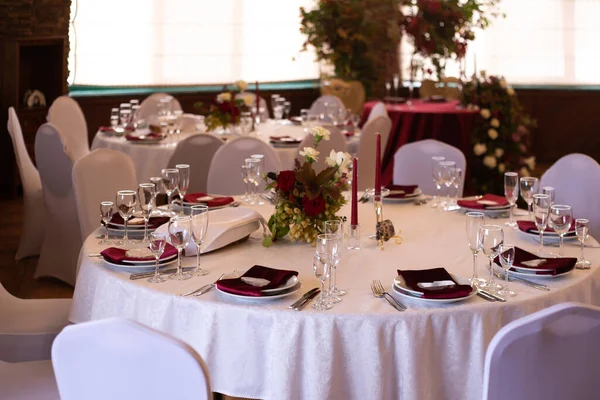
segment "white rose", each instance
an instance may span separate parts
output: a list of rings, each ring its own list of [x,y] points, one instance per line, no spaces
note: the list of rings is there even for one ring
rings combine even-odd
[[[499,128],[500,124],[499,120],[496,118],[492,118],[490,122],[490,125],[494,128]]]
[[[529,177],[530,175],[529,171],[526,167],[522,167],[520,171],[519,170],[519,175],[522,177]]]
[[[302,149],[304,150],[299,152],[300,155],[305,157],[308,163],[313,162],[318,160],[318,155],[319,157],[320,152],[315,149],[311,147],[305,147]]]
[[[488,132],[488,136],[493,140],[497,139],[498,135],[498,132],[494,129],[489,129]]]
[[[509,96],[513,96],[515,93],[514,89],[512,87],[508,87],[506,90],[506,91]]]
[[[498,166],[498,172],[501,173],[501,174],[505,172],[505,165],[504,163],[500,163]]]
[[[495,151],[495,156],[498,158],[502,157],[504,153],[504,149],[500,148],[496,148]]]
[[[254,100],[252,96],[248,95],[249,96],[244,96],[243,100],[244,100],[245,105],[248,107],[252,107],[254,103]]]
[[[316,126],[311,130],[311,134],[316,138],[317,137],[321,137],[322,140],[330,140],[330,132],[326,129],[322,127],[318,126]]]
[[[507,88],[507,84],[505,80],[504,79],[500,79],[499,84],[501,88],[505,89]]]
[[[527,165],[529,169],[530,170],[534,170],[536,165],[536,160],[534,156],[532,156],[530,157],[525,159],[524,161]]]
[[[246,90],[248,86],[248,84],[243,80],[239,80],[235,82],[235,86],[242,92]]]
[[[337,164],[337,153],[332,149],[328,157],[326,157],[325,162],[328,166],[333,167],[335,167]]]
[[[347,171],[349,165],[352,161],[352,157],[349,153],[345,152],[335,152],[335,150],[331,150],[330,155],[325,159],[326,164],[333,167],[337,166],[342,173]]]
[[[474,145],[473,151],[476,156],[479,156],[487,152],[487,148],[486,144],[482,143],[479,143]]]
[[[490,110],[488,109],[482,109],[480,112],[481,116],[485,119],[486,119],[490,118],[491,114]]]
[[[492,169],[496,167],[497,166],[497,162],[495,157],[491,155],[488,155],[483,158],[483,164],[489,168]]]
[[[217,101],[222,102],[227,102],[231,101],[231,93],[227,92],[222,92],[224,93],[220,93],[217,97]]]

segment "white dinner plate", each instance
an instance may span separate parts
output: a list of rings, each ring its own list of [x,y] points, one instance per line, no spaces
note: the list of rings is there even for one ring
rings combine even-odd
[[[144,234],[144,229],[128,229],[128,236],[131,238],[137,238],[135,239],[143,238]],[[110,237],[117,237],[122,238],[124,235],[124,229],[118,229],[109,227],[108,229]],[[155,230],[155,229],[148,228],[148,234],[149,234]]]
[[[389,197],[389,195],[383,198],[384,203],[385,202],[412,202],[414,199],[422,194],[422,190],[420,188],[416,188],[414,192],[410,194],[408,194],[401,198],[395,198]]]
[[[136,261],[132,260],[128,260],[122,262],[128,265],[150,265],[154,266],[155,262],[154,258],[151,259],[143,260]],[[177,254],[173,254],[172,256],[162,259],[159,260],[159,265],[166,264],[171,262],[177,258]]]
[[[563,273],[555,275],[547,274],[549,275],[538,275],[533,273],[521,272],[510,270],[509,271],[509,276],[511,275],[528,279],[552,279],[561,277],[567,275],[571,273],[576,269],[574,268],[564,273]]]
[[[248,296],[230,293],[219,289],[218,287],[215,287],[218,292],[226,296],[234,298],[239,299],[256,302],[266,302],[282,298],[287,297],[297,292],[302,287],[301,282],[297,282],[294,286],[286,290],[278,292],[275,294],[259,296]]]
[[[189,210],[192,206],[199,205],[206,205],[206,203],[189,203],[185,202],[183,203],[184,209],[185,211],[189,211]],[[209,211],[225,208],[230,206],[233,202],[225,205],[209,207]]]
[[[460,209],[465,210],[465,212],[481,212],[485,214],[497,214],[508,213],[510,210],[510,206],[504,207],[497,207],[481,209],[466,207],[460,206],[459,205]]]
[[[136,264],[119,264],[113,263],[103,258],[101,258],[106,264],[116,268],[128,270],[146,270],[153,269],[155,266],[154,262],[150,263]],[[176,258],[170,258],[165,261],[161,260],[159,263],[159,267],[164,267],[162,266],[168,265],[176,261],[178,259]]]
[[[559,242],[560,238],[556,232],[544,232],[543,239],[544,237],[544,242],[548,241],[549,242],[555,242],[553,243]],[[539,244],[539,231],[536,231],[536,233],[532,232],[523,231],[519,229],[519,232],[527,236],[534,238]],[[570,231],[564,236],[563,241],[569,241],[578,240],[577,235],[576,237],[575,231]]]
[[[403,279],[399,274],[394,280],[393,288],[395,292],[404,297],[410,299],[412,299],[428,303],[436,303],[440,304],[457,302],[464,301],[472,297],[477,294],[477,289],[472,287],[471,293],[467,296],[458,298],[446,299],[430,299],[421,297],[422,293],[411,289],[406,285]],[[454,274],[450,274],[455,281],[460,284],[470,285],[469,279]]]
[[[277,288],[265,289],[262,290],[262,293],[269,294],[275,294],[283,291],[293,287],[294,286],[298,283],[298,279],[297,276],[292,276],[287,282]]]

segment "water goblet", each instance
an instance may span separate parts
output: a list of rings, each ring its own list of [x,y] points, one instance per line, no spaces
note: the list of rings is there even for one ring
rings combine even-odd
[[[545,186],[540,190],[542,190],[542,194],[546,194],[550,196],[550,207],[554,204],[555,196],[555,188],[551,186]],[[548,223],[548,227],[553,229],[551,221],[549,219]]]
[[[179,171],[179,181],[177,190],[179,194],[181,202],[181,214],[183,214],[183,206],[184,198],[189,188],[190,176],[190,165],[186,164],[178,164],[174,167]]]
[[[441,189],[441,185],[443,184],[442,174],[442,170],[439,162],[445,161],[445,157],[439,156],[435,156],[431,158],[431,170],[434,183],[436,187],[436,193],[432,201],[431,207],[438,207],[439,203],[439,199],[438,195],[439,195]]]
[[[120,121],[122,129],[126,129],[127,128],[130,122],[131,118],[131,110],[129,109],[120,109],[119,112]]]
[[[276,104],[276,99],[280,97],[280,95],[278,94],[272,94],[270,98],[271,108],[273,111],[273,115],[275,119],[275,112],[274,112]]]
[[[100,203],[101,219],[101,223],[104,228],[105,232],[105,236],[100,240],[98,244],[102,245],[103,244],[110,244],[111,242],[109,238],[108,224],[110,221],[114,212],[114,202],[110,201],[104,201]]]
[[[195,205],[191,207],[190,213],[191,221],[192,238],[197,247],[196,268],[192,271],[192,275],[201,276],[209,274],[209,272],[201,268],[200,264],[201,246],[208,228],[209,214],[209,208],[205,205]]]
[[[395,73],[397,74],[394,74],[392,80],[394,92],[394,96],[397,97],[398,97],[398,93],[400,80],[399,74]]]
[[[152,209],[153,211],[157,209],[156,199],[158,195],[162,192],[162,177],[150,177],[149,179],[151,183],[155,184],[154,190],[154,194],[152,202]]]
[[[330,274],[330,270],[328,264],[327,255],[326,251],[316,253],[313,257],[313,270],[315,275],[320,283],[320,288],[321,288],[319,297],[315,303],[313,304],[312,308],[318,311],[324,311],[332,308],[331,303],[327,302],[325,296],[325,284]]]
[[[457,210],[460,208],[457,204],[458,197],[460,185],[463,180],[463,170],[460,168],[455,168],[454,171],[453,181],[452,182],[454,190],[454,194],[452,198],[451,203],[448,208],[448,210]]]
[[[584,258],[584,251],[585,241],[588,237],[589,233],[589,219],[575,219],[575,227],[577,238],[581,245],[580,257],[575,266],[578,269],[589,269],[592,263]]]
[[[274,116],[277,123],[281,123],[283,118],[285,107],[285,98],[284,98],[280,96],[275,99],[275,106],[273,110]]]
[[[287,100],[283,102],[283,110],[284,118],[289,118],[289,115],[291,111],[291,102]]]
[[[480,228],[485,225],[485,214],[480,212],[468,212],[466,215],[466,228],[468,244],[473,256],[473,273],[470,281],[473,286],[477,286],[481,284],[485,284],[486,280],[483,278],[479,278],[477,272],[477,260],[478,254],[481,250],[482,246]]]
[[[547,255],[544,253],[543,240],[544,231],[546,228],[548,223],[548,219],[550,207],[550,196],[546,194],[533,194],[533,214],[535,222],[536,228],[538,229],[540,238],[540,244],[538,252],[538,256],[544,257]]]
[[[175,123],[174,130],[176,134],[176,135],[180,135],[181,133],[182,120],[183,110],[175,110],[174,109],[173,114],[175,118]]]
[[[152,183],[143,183],[138,185],[138,200],[144,222],[144,237],[142,243],[149,243],[148,232],[148,225],[150,217],[153,207],[153,201],[155,194],[155,185]]]
[[[338,288],[337,283],[337,268],[341,260],[341,251],[344,233],[343,226],[343,221],[338,219],[336,220],[331,220],[325,221],[325,233],[334,235],[337,241],[336,251],[331,260],[331,270],[330,274],[331,278],[330,282],[331,282],[330,292],[334,297],[334,303],[336,297],[342,296],[346,294],[346,291]]]
[[[242,112],[240,115],[240,127],[242,135],[249,135],[252,129],[252,116],[250,112]]]
[[[242,195],[242,200],[248,203],[249,204],[251,204],[250,187],[250,178],[249,178],[252,173],[252,167],[249,165],[245,164],[241,166],[241,173],[242,179],[246,186],[245,187],[245,192],[243,196]]]
[[[520,177],[520,192],[523,199],[527,204],[528,208],[529,220],[532,221],[532,212],[533,194],[538,192],[538,178],[532,177]]]
[[[126,244],[130,243],[128,236],[128,221],[133,214],[137,203],[137,196],[135,190],[122,190],[117,192],[115,204],[120,215],[123,218],[125,227],[124,237],[122,243]]]
[[[260,201],[257,200],[257,189],[261,181],[261,168],[262,160],[257,158],[249,158],[245,160],[247,166],[249,166],[248,172],[249,172],[248,178],[250,189],[250,200],[249,204],[260,204]]]
[[[490,270],[489,278],[486,283],[480,286],[495,290],[499,288],[494,281],[493,263],[494,258],[498,255],[501,247],[504,241],[504,233],[501,227],[497,225],[483,225],[480,229],[480,236],[483,253],[489,258],[489,272]]]
[[[300,112],[301,122],[304,132],[307,132],[309,128],[308,123],[309,125],[308,119],[310,110],[306,109],[301,109]]]
[[[517,172],[506,172],[504,175],[504,193],[507,200],[510,206],[509,215],[509,221],[504,224],[514,229],[518,227],[514,220],[513,211],[517,200],[519,195],[519,178]]]
[[[191,228],[191,220],[190,216],[173,216],[168,223],[168,231],[171,244],[178,250],[178,264],[176,273],[169,275],[169,279],[176,280],[185,280],[191,278],[192,275],[188,272],[183,273],[181,257],[183,249],[187,246],[192,237]]]
[[[154,275],[148,279],[148,282],[153,283],[158,283],[163,282],[166,280],[163,276],[159,274],[159,260],[163,253],[165,249],[167,240],[167,236],[165,233],[155,232],[150,233],[150,243],[149,248],[155,258],[155,268]]]
[[[513,297],[517,295],[517,293],[509,289],[509,271],[512,267],[515,257],[515,246],[502,244],[499,255],[499,260],[502,268],[504,272],[505,283],[504,284],[504,288],[497,292],[500,296],[508,296]]]
[[[550,209],[550,219],[552,223],[553,228],[559,236],[559,252],[560,256],[564,256],[564,248],[563,244],[565,235],[569,230],[571,226],[572,220],[572,211],[571,206],[567,205],[552,205]]]
[[[179,169],[174,168],[161,169],[163,187],[168,197],[168,211],[172,214],[172,196],[175,191],[177,191],[179,182]]]
[[[441,179],[442,183],[446,186],[446,198],[444,203],[443,210],[449,211],[450,202],[450,198],[449,196],[450,192],[450,188],[453,184],[455,176],[456,163],[453,161],[445,161],[440,161],[439,166],[441,169]]]
[[[256,190],[258,191],[258,187],[264,180],[263,176],[264,166],[264,154],[251,154],[251,159],[259,161],[256,164],[256,168],[253,170],[255,175],[254,184],[256,186]],[[259,196],[255,198],[257,205],[263,205],[265,204],[261,197]]]

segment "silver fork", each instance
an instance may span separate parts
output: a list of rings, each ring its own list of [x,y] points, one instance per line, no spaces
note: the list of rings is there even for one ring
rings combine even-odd
[[[371,286],[372,291],[375,296],[379,298],[383,297],[387,302],[399,311],[405,311],[406,307],[387,292],[385,290],[383,286],[379,280],[374,280]]]
[[[199,288],[180,295],[180,296],[185,297],[196,294],[196,293],[201,292],[212,285],[216,284],[216,282],[214,283],[208,284],[203,286]],[[225,274],[224,272],[217,280],[217,281],[221,279]]]
[[[216,283],[222,279],[225,274],[224,272],[214,283],[209,284],[204,287],[199,291],[193,294],[193,296],[197,297],[202,295],[208,292],[213,289],[216,285]],[[234,274],[239,274],[239,270],[235,270],[231,273]]]

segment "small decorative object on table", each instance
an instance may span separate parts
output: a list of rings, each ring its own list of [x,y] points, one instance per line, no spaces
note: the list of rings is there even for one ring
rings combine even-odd
[[[299,153],[306,158],[302,166],[297,159],[295,170],[280,171],[279,173],[271,172],[267,174],[267,189],[275,189],[275,212],[270,218],[268,224],[271,234],[264,239],[263,245],[269,247],[274,240],[288,235],[291,240],[315,244],[318,235],[324,228],[324,222],[329,220],[340,219],[335,215],[346,202],[341,192],[347,189],[346,175],[352,159],[349,153],[332,151],[325,160],[328,167],[317,173],[312,164],[317,161],[320,154],[317,148],[319,143],[323,140],[329,140],[331,132],[321,127],[315,127],[310,132],[314,136],[315,148],[306,147]]]
[[[233,125],[239,124],[241,112],[249,111],[255,100],[249,95],[236,97],[235,90],[231,91],[224,91],[216,96],[214,100],[213,99],[206,110],[204,103],[200,102],[194,104],[194,106],[201,113],[206,114],[205,119],[205,123],[208,131],[213,131],[220,128],[227,132]],[[239,93],[244,93],[247,87],[247,83],[241,80],[235,82],[235,86],[239,91]]]

